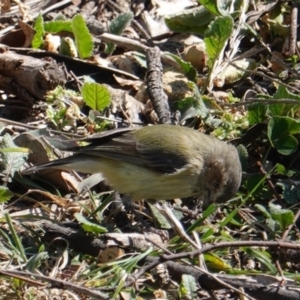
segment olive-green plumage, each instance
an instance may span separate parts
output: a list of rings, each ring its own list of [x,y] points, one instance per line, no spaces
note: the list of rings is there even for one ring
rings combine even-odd
[[[180,126],[164,125],[156,125],[137,129],[125,129],[108,131],[102,134],[94,135],[84,140],[91,144],[87,146],[68,149],[76,153],[67,158],[57,160],[30,168],[24,172],[26,174],[46,168],[54,168],[66,170],[73,170],[85,173],[102,173],[112,187],[118,191],[129,195],[134,199],[164,199],[183,198],[191,196],[199,196],[208,204],[215,201],[224,202],[234,195],[240,186],[242,172],[239,157],[235,147],[211,136],[199,133],[195,130]]]

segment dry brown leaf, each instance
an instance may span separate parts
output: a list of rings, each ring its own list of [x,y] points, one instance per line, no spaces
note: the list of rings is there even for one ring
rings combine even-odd
[[[101,263],[106,263],[110,261],[113,261],[121,257],[125,254],[125,252],[122,248],[116,247],[108,247],[107,249],[101,250],[98,256],[98,262]]]
[[[206,43],[203,42],[196,44],[186,47],[183,52],[182,57],[185,61],[190,62],[193,66],[195,68],[199,71],[202,72],[207,63],[208,57],[206,50],[205,44]]]
[[[35,34],[35,31],[31,26],[24,22],[20,20],[18,20],[18,24],[22,30],[24,34],[25,38],[25,40],[23,46],[24,47],[29,47],[31,45],[33,38]]]

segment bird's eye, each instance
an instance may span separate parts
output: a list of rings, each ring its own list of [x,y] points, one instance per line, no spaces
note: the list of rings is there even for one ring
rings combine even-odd
[[[215,182],[213,186],[214,186],[215,189],[219,189],[220,188],[220,184],[217,182]]]

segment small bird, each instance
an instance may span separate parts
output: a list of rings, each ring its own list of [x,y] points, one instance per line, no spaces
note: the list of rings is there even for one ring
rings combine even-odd
[[[133,200],[150,199],[170,199],[197,196],[208,205],[214,202],[222,203],[231,198],[237,191],[240,185],[242,172],[238,153],[235,147],[214,137],[200,133],[187,127],[163,124],[137,128],[126,128],[107,131],[81,140],[90,145],[68,148],[68,151],[74,151],[74,155],[32,167],[22,173],[27,174],[47,168],[52,168],[66,170],[73,170],[85,173],[101,173],[112,187],[121,193],[128,194]]]

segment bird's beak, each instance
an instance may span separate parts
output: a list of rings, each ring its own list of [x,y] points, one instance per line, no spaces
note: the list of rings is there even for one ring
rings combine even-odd
[[[212,194],[210,190],[207,190],[207,194],[205,196],[203,200],[203,208],[207,208],[211,203],[212,205]]]

